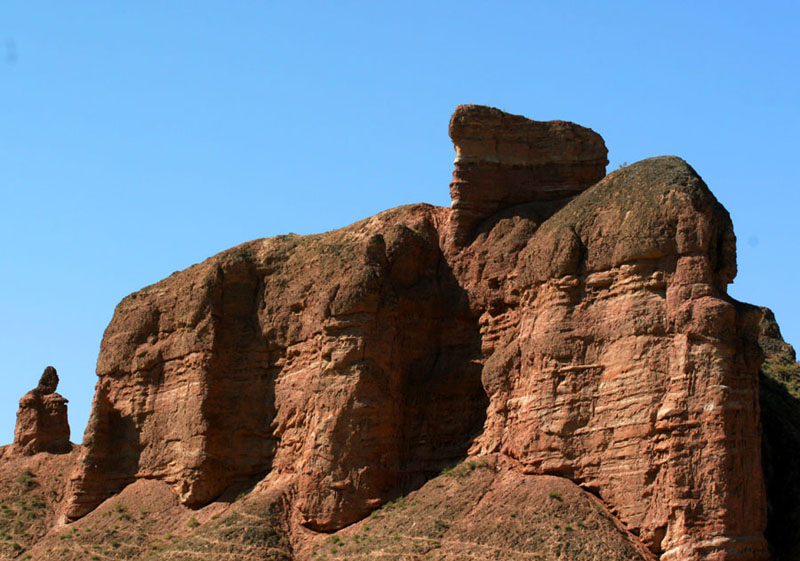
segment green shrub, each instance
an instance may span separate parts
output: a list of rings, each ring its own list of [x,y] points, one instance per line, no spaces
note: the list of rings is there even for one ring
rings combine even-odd
[[[28,469],[26,469],[18,476],[16,481],[23,487],[27,490],[31,489],[36,486],[35,475]]]
[[[33,497],[30,501],[30,506],[35,509],[44,509],[46,506],[45,502],[40,498],[38,497]]]
[[[465,477],[477,469],[485,469],[490,467],[489,463],[484,459],[479,460],[469,460],[450,468],[446,468],[441,471],[440,475],[460,478]]]

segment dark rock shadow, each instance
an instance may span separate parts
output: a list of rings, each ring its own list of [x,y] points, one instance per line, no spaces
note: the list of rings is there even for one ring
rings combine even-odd
[[[84,455],[81,460],[84,468],[78,477],[72,481],[73,491],[68,509],[68,518],[77,519],[92,511],[101,502],[119,492],[136,479],[140,456],[143,448],[140,442],[140,432],[132,417],[123,415],[109,403],[106,393],[101,388],[96,395],[87,433],[92,435],[91,440],[84,440]]]
[[[779,382],[761,373],[759,378],[760,389],[761,420],[763,429],[762,448],[762,462],[766,484],[768,510],[765,536],[769,544],[773,561],[788,561],[800,559],[800,400],[791,394],[786,387]]]
[[[429,335],[435,339],[437,351],[431,362],[417,365],[411,369],[405,384],[402,470],[400,488],[405,493],[417,488],[446,468],[450,467],[466,458],[467,452],[475,437],[482,433],[489,401],[481,381],[482,363],[481,339],[478,321],[470,311],[468,295],[459,284],[446,260],[440,257],[437,273],[437,288],[440,306],[436,320],[437,328]]]
[[[216,336],[206,377],[208,388],[201,405],[208,428],[205,445],[205,458],[202,469],[198,469],[198,480],[189,506],[202,506],[212,501],[247,491],[270,471],[277,444],[272,431],[272,422],[275,416],[275,367],[276,353],[270,353],[267,342],[262,337],[257,315],[259,297],[263,289],[255,265],[246,258],[219,268],[218,281],[212,304],[212,314]]]

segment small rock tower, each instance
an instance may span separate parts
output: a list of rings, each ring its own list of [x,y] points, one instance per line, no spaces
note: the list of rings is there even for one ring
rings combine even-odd
[[[71,451],[70,432],[67,415],[67,400],[56,392],[59,380],[56,368],[47,365],[36,388],[24,395],[20,401],[15,430],[13,449],[16,453],[24,455],[33,455],[40,452],[59,453],[67,453]]]

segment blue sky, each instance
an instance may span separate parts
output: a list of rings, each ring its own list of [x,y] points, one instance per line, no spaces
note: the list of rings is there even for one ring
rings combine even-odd
[[[0,6],[0,355],[0,443],[11,443],[18,399],[35,385],[45,365],[55,365],[62,379],[59,391],[69,399],[73,441],[80,441],[88,418],[100,340],[117,302],[127,294],[240,242],[289,232],[310,233],[338,228],[390,207],[420,201],[449,206],[448,186],[454,153],[446,131],[450,114],[458,103],[483,103],[538,120],[566,119],[592,128],[605,137],[612,169],[653,155],[676,154],[694,166],[732,215],[739,243],[739,275],[729,291],[738,299],[772,307],[788,342],[800,345],[800,295],[798,126],[800,122],[800,3],[703,2],[694,4],[673,2],[177,2],[46,2],[5,0]]]

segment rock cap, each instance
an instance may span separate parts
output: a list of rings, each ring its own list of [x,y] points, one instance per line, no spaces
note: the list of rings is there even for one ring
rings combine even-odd
[[[42,395],[55,393],[59,382],[59,378],[56,369],[52,366],[47,366],[42,375],[37,386],[33,391]]]
[[[449,134],[455,146],[457,163],[484,162],[526,166],[550,163],[584,162],[593,167],[602,167],[602,178],[607,164],[607,149],[601,136],[592,130],[568,121],[535,121],[519,115],[510,114],[493,107],[477,105],[460,105],[455,110],[449,123]]]
[[[456,245],[467,245],[479,223],[496,212],[515,205],[532,202],[565,200],[578,194],[604,177],[607,163],[607,149],[601,136],[590,129],[567,121],[535,121],[519,115],[513,115],[491,107],[475,105],[462,105],[457,107],[450,120],[449,131],[456,152],[455,167],[450,188],[452,203],[451,232]]]

